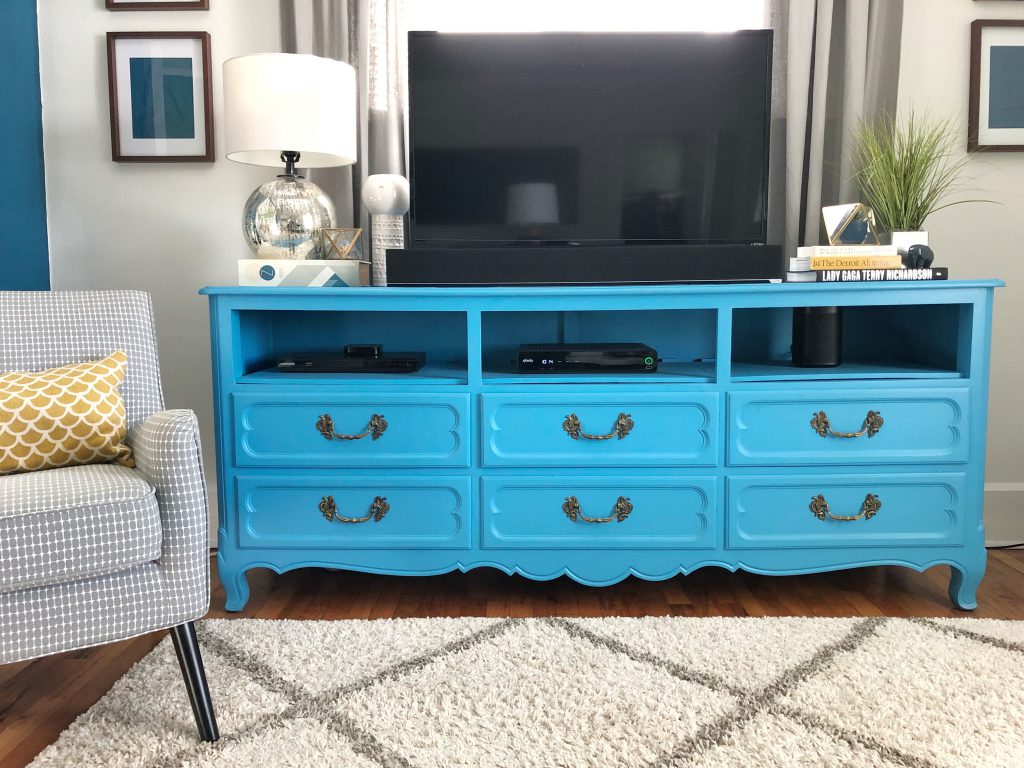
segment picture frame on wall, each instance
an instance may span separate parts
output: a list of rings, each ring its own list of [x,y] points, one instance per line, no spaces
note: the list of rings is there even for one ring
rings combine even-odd
[[[971,43],[968,130],[968,151],[1024,151],[1024,20],[992,19],[978,19],[971,23]]]
[[[107,10],[118,11],[140,10],[145,11],[170,10],[209,10],[209,0],[105,0],[105,6]]]
[[[107,42],[112,158],[115,162],[212,162],[214,158],[214,136],[211,79],[210,35],[205,32],[107,32]]]

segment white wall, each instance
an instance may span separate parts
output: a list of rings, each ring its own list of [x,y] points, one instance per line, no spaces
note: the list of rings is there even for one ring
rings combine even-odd
[[[977,192],[967,196],[997,200],[1000,204],[967,204],[942,210],[928,219],[926,226],[938,262],[949,266],[953,278],[997,277],[1006,281],[1007,287],[996,291],[985,507],[987,537],[990,543],[1024,542],[1024,411],[1020,398],[1024,375],[1024,240],[1021,227],[1024,220],[1024,153],[1014,152],[970,153],[967,171]],[[1024,19],[1024,2],[969,2],[965,0],[905,0],[899,88],[899,109],[931,109],[934,114],[955,117],[962,129],[961,155],[966,155],[966,118],[968,106],[970,23],[977,18]]]
[[[204,286],[237,284],[236,260],[249,254],[241,233],[241,208],[249,193],[274,171],[232,163],[223,158],[221,63],[227,58],[251,52],[280,50],[279,0],[213,0],[210,11],[109,12],[101,0],[40,0],[38,7],[43,124],[52,288],[57,289],[133,288],[149,291],[154,300],[165,395],[169,407],[191,408],[199,414],[208,477],[212,488],[215,482],[209,336],[206,300],[196,292]],[[212,163],[131,164],[111,162],[105,33],[109,31],[172,31],[208,31],[211,35],[216,161]]]

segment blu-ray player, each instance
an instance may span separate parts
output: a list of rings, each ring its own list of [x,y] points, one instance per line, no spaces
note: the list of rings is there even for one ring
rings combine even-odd
[[[518,371],[523,373],[622,372],[635,372],[644,373],[658,371],[658,353],[650,346],[640,343],[605,343],[543,344],[522,344],[518,349],[517,362]]]
[[[350,354],[345,356],[317,355],[296,355],[280,358],[275,365],[277,371],[291,373],[412,373],[418,371],[425,363],[425,354],[421,352],[397,352],[376,356],[356,355]]]

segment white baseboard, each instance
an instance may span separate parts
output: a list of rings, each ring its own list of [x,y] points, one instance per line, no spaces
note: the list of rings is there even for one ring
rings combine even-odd
[[[1002,492],[1011,492],[1024,491],[1024,482],[991,482],[989,483],[985,483],[985,491]]]
[[[991,546],[1003,546],[1024,542],[1024,483],[1000,482],[1000,483],[985,483],[984,513],[986,530],[986,545]]]

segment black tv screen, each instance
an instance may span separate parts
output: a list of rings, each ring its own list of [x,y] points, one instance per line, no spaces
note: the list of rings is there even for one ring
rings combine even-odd
[[[763,243],[766,239],[767,182],[772,40],[770,29],[729,33],[596,34],[589,33],[479,34],[409,33],[410,154],[412,194],[410,225],[412,245],[458,246],[522,243]]]

